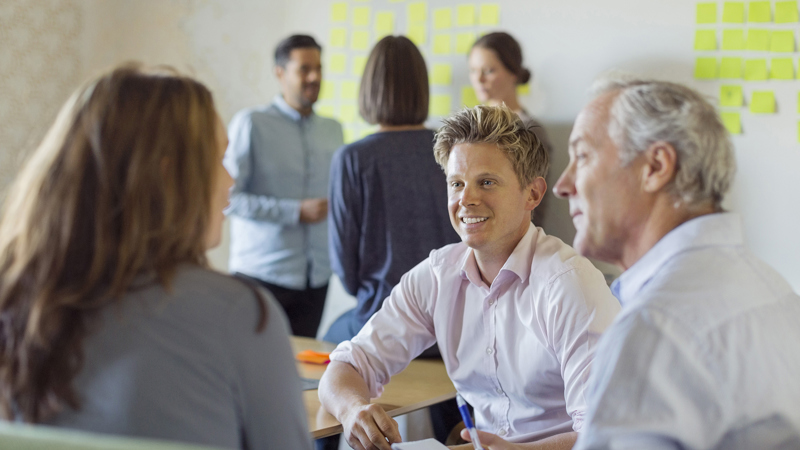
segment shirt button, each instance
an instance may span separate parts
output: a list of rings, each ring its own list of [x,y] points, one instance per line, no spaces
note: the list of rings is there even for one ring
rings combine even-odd
[[[496,390],[497,394],[503,395],[501,394],[503,394],[503,390],[501,388],[497,388]]]
[[[500,429],[497,434],[500,436],[505,436],[507,433],[505,429]]]
[[[493,349],[491,348],[487,348],[486,351],[487,354],[490,355],[493,353]]]
[[[494,301],[494,299],[490,299],[488,302],[489,305],[493,305]]]

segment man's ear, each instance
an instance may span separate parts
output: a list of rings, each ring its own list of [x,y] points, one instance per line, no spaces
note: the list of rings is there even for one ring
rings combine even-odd
[[[543,177],[536,177],[527,187],[527,191],[529,195],[526,202],[526,210],[532,211],[536,207],[540,204],[546,192],[547,188],[546,182]]]
[[[283,66],[279,65],[275,65],[273,70],[274,74],[279,80],[282,79],[285,69]]]
[[[644,158],[642,169],[642,188],[645,192],[654,193],[661,191],[674,180],[677,172],[677,152],[671,144],[663,141],[659,141],[652,144],[643,154]]]

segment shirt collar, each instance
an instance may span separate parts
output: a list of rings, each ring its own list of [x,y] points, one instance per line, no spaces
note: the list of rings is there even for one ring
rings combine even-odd
[[[742,246],[744,242],[740,217],[733,213],[715,213],[701,216],[690,220],[680,225],[665,235],[646,253],[617,279],[612,283],[611,290],[623,306],[634,301],[637,295],[665,264],[678,254],[703,247],[726,246]]]
[[[535,226],[529,225],[527,230],[516,246],[512,253],[504,264],[499,273],[497,278],[499,279],[504,272],[513,273],[521,280],[530,278],[531,266],[535,249],[533,243],[538,235],[538,230]],[[473,249],[469,247],[461,266],[461,278],[469,280],[473,285],[482,286],[483,282],[478,268]]]
[[[279,94],[274,98],[273,103],[279,110],[282,113],[293,121],[298,122],[310,118],[314,113],[312,112],[308,117],[304,117],[296,110],[289,105],[282,96],[283,95]]]

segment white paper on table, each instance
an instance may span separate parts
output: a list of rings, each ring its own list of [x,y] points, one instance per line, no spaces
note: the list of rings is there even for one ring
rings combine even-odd
[[[443,450],[441,449],[447,450],[447,447],[443,445],[434,439],[426,439],[424,440],[411,442],[397,443],[391,445],[392,450]]]

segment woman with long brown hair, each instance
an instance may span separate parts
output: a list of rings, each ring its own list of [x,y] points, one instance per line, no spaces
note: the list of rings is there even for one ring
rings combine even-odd
[[[221,164],[227,140],[210,92],[201,83],[170,70],[124,65],[87,84],[73,95],[11,189],[0,220],[0,411],[5,419],[109,433],[175,440],[228,447],[269,448],[311,448],[299,384],[290,349],[285,318],[270,296],[231,277],[210,270],[204,252],[218,244],[231,179]]]

